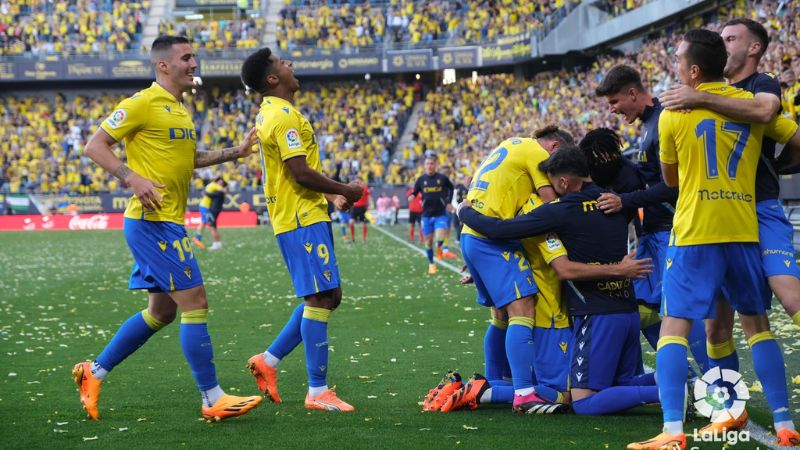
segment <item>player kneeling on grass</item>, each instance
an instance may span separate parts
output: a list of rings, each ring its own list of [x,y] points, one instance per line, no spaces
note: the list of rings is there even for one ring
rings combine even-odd
[[[568,283],[567,296],[568,311],[573,320],[573,346],[570,375],[570,390],[574,412],[584,415],[595,415],[619,412],[641,405],[658,402],[658,393],[653,374],[636,376],[640,354],[638,309],[630,278],[623,276],[608,276],[590,281],[589,277],[581,276]],[[531,212],[509,220],[501,220],[482,215],[463,203],[457,215],[465,224],[492,239],[520,239],[556,231],[572,260],[591,265],[618,265],[627,255],[628,217],[622,214],[606,215],[596,207],[596,200],[603,191],[588,178],[588,167],[583,155],[576,147],[570,146],[559,150],[540,165],[560,197],[560,201],[542,205]]]

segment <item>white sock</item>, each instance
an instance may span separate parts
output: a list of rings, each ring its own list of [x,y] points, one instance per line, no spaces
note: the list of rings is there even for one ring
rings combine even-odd
[[[93,361],[91,365],[91,372],[94,377],[102,381],[105,379],[109,372],[109,371],[103,368],[95,361]]]
[[[219,385],[218,385],[213,388],[201,392],[202,400],[205,406],[210,407],[214,405],[224,394],[224,392]]]
[[[672,422],[664,422],[663,432],[671,435],[682,434],[684,433],[683,425],[683,421],[676,421]]]
[[[528,387],[530,388],[516,389],[514,392],[515,396],[525,396],[535,392],[535,388],[533,387]]]
[[[492,389],[494,388],[487,388],[481,396],[479,400],[479,403],[491,403],[492,393]]]
[[[774,422],[774,429],[777,431],[783,429],[795,430],[795,426],[791,420],[788,421]]]
[[[270,353],[269,351],[265,351],[263,354],[263,359],[267,365],[273,368],[277,368],[281,360],[275,356]]]
[[[328,390],[328,385],[323,385],[325,386],[315,387],[309,387],[308,395],[313,398],[323,393],[327,390]]]

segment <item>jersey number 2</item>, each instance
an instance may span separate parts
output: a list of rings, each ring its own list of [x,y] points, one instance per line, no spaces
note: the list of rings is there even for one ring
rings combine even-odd
[[[722,122],[722,130],[736,135],[736,139],[727,159],[727,175],[730,180],[736,180],[738,166],[740,161],[750,134],[750,124],[737,123],[733,122]],[[719,172],[717,157],[716,126],[716,121],[713,119],[706,119],[697,124],[695,131],[698,138],[702,137],[705,147],[706,164],[707,178],[712,179],[718,178]]]
[[[476,177],[471,187],[472,189],[485,190],[489,187],[489,182],[481,179],[486,173],[499,167],[502,162],[508,155],[508,150],[504,147],[500,147],[494,151],[484,160],[479,169]]]

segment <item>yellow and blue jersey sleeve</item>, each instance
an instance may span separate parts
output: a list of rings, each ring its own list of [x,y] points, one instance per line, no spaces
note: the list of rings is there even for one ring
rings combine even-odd
[[[669,164],[676,164],[678,161],[676,142],[674,135],[675,119],[679,119],[676,112],[665,110],[660,114],[658,126],[659,142],[660,149],[659,156],[662,163]]]
[[[781,115],[777,115],[770,123],[766,125],[764,133],[768,137],[781,144],[786,144],[795,134],[798,128],[798,124],[791,120]]]
[[[306,138],[306,143],[301,135],[302,125],[301,121],[302,117],[297,114],[293,110],[285,114],[277,114],[273,116],[275,121],[273,125],[273,130],[281,161],[285,161],[296,156],[303,156],[309,154],[309,148],[312,143],[310,139]]]
[[[101,124],[101,128],[118,142],[122,142],[124,138],[142,129],[147,124],[149,113],[149,96],[140,92],[135,95],[124,100],[117,105],[115,109]]]

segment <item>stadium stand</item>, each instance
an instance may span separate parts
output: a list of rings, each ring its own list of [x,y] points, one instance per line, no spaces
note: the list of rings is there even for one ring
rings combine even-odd
[[[198,52],[210,53],[227,49],[254,49],[259,47],[266,24],[266,19],[259,17],[252,17],[247,19],[213,19],[194,21],[184,21],[162,20],[159,26],[159,34],[174,34],[184,36],[191,40],[194,47]]]
[[[2,2],[2,11],[0,11],[0,56],[14,55],[29,56],[64,55],[103,55],[141,49],[140,40],[146,14],[150,6],[149,0],[129,2],[105,0],[81,0],[68,2]]]

